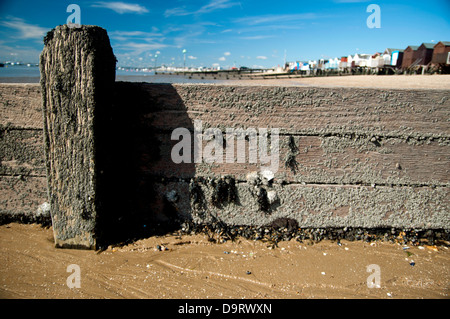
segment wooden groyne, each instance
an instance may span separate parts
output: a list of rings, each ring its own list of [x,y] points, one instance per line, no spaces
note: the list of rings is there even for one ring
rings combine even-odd
[[[247,225],[266,225],[281,219],[293,221],[301,228],[375,228],[450,229],[449,163],[450,159],[450,92],[446,90],[402,90],[343,88],[243,86],[191,84],[157,84],[114,82],[114,60],[103,33],[89,27],[78,31],[60,28],[54,31],[55,44],[48,40],[41,64],[44,74],[42,85],[0,85],[1,139],[1,214],[8,216],[33,215],[44,202],[50,203],[57,246],[91,248],[114,236],[136,236],[150,228],[178,225],[186,220],[199,224],[221,223],[232,226]],[[227,129],[279,129],[279,165],[272,175],[262,174],[260,162],[251,163],[247,154],[243,162],[202,162],[174,163],[172,150],[179,141],[171,136],[175,129],[184,128],[193,136],[200,121],[203,129],[217,128],[227,142]],[[84,54],[68,61],[53,52],[70,49],[62,43],[77,43],[76,48],[95,38],[96,50],[80,50]],[[97,68],[95,56],[101,52],[101,58]],[[205,138],[201,147],[206,148],[209,142]],[[46,68],[46,59],[54,62]],[[56,42],[66,49],[57,49]],[[248,151],[250,139],[245,139]]]

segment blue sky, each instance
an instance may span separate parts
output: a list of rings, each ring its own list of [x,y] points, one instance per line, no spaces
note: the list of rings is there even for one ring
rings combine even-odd
[[[405,48],[409,45],[419,45],[423,42],[450,41],[450,0],[411,1],[357,0],[319,0],[315,1],[265,0],[240,1],[236,0],[165,0],[139,1],[135,0],[113,1],[56,0],[48,1],[0,0],[0,61],[36,62],[43,45],[42,39],[46,32],[58,25],[65,24],[69,14],[66,9],[69,4],[78,4],[81,10],[81,24],[101,26],[108,31],[114,52],[119,61],[117,65],[143,67],[157,64],[184,66],[183,50],[186,49],[186,66],[219,66],[226,68],[234,66],[261,67],[271,67],[283,64],[285,56],[288,61],[304,60],[337,57],[358,53],[375,53],[388,47]],[[380,5],[381,28],[368,28],[366,21],[371,13],[365,10],[371,3]]]

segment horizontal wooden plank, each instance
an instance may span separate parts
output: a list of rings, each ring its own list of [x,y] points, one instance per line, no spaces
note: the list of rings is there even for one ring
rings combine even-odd
[[[350,134],[390,136],[413,139],[423,137],[448,138],[450,134],[450,125],[448,121],[450,105],[450,92],[443,90],[401,90],[341,88],[239,86],[146,84],[136,83],[116,82],[117,107],[130,112],[139,107],[142,117],[150,119],[156,128],[171,129],[178,127],[193,128],[193,120],[202,120],[205,125],[211,127],[263,127],[278,128],[289,133],[318,134]],[[27,128],[42,128],[41,94],[39,84],[0,84],[0,125]]]
[[[280,217],[296,219],[300,227],[393,227],[416,228],[444,228],[449,229],[450,223],[448,212],[450,201],[449,187],[432,188],[426,187],[371,187],[354,185],[350,186],[298,184],[263,186],[267,192],[274,192],[277,198],[266,211],[262,210],[258,201],[258,189],[246,183],[237,183],[236,188],[237,200],[229,202],[225,200],[219,205],[214,205],[212,199],[217,190],[209,181],[196,183],[201,188],[195,192],[195,199],[201,197],[203,201],[200,206],[198,201],[194,202],[193,188],[184,182],[168,182],[155,184],[159,193],[168,197],[176,199],[173,204],[181,215],[191,216],[196,223],[207,223],[216,219],[231,225],[265,225]]]
[[[253,86],[173,85],[135,84],[136,95],[130,98],[131,105],[142,103],[142,99],[148,101],[147,118],[151,119],[155,127],[169,130],[179,127],[193,128],[193,120],[201,120],[205,126],[224,128],[228,127],[279,128],[282,132],[325,135],[332,134],[350,134],[408,138],[435,137],[442,137],[446,139],[450,138],[450,125],[448,121],[450,105],[450,92],[443,90],[400,90],[345,88],[276,87]],[[130,84],[116,83],[117,93],[123,95],[130,88]]]
[[[0,176],[0,215],[21,215],[34,214],[40,205],[48,201],[47,194],[47,183],[45,177],[40,177]]]
[[[45,168],[42,130],[25,130],[10,129],[0,131],[0,175],[45,176]]]
[[[163,196],[175,191],[177,199],[174,204],[180,216],[191,217],[197,222],[211,222],[212,215],[229,224],[264,225],[280,217],[295,218],[301,227],[388,227],[433,228],[450,228],[450,220],[447,212],[450,204],[449,187],[379,187],[328,185],[297,184],[264,186],[269,191],[275,191],[278,199],[270,207],[270,212],[262,211],[259,206],[255,188],[245,183],[237,183],[237,191],[238,199],[236,203],[223,202],[222,207],[215,207],[211,202],[213,187],[199,182],[205,203],[204,209],[199,209],[191,200],[188,182],[159,182],[154,185],[157,192]],[[0,215],[34,214],[39,205],[47,201],[46,180],[42,177],[28,177],[24,178],[0,176]],[[155,214],[163,214],[156,209]],[[123,212],[125,216],[131,212]],[[142,197],[142,202],[148,201]]]
[[[283,135],[279,139],[279,153],[277,166],[275,157],[266,165],[274,168],[275,180],[288,182],[330,184],[401,185],[410,186],[420,185],[439,186],[449,185],[450,169],[449,163],[450,159],[449,146],[441,144],[435,141],[420,144],[407,142],[401,139],[392,138],[372,141],[368,138],[360,139],[348,137],[287,136]],[[258,152],[255,165],[249,162],[249,142],[245,140],[245,163],[238,163],[237,138],[234,139],[233,163],[227,163],[227,143],[221,150],[223,155],[222,159],[223,163],[205,163],[197,164],[193,163],[193,145],[188,150],[191,154],[191,163],[175,163],[172,157],[172,151],[179,140],[172,141],[169,132],[157,134],[158,147],[161,155],[157,161],[152,160],[151,154],[146,152],[144,147],[140,159],[140,167],[143,173],[169,177],[189,178],[197,176],[212,176],[231,175],[240,180],[245,180],[248,173],[261,170],[261,158]],[[203,141],[202,148],[206,153],[206,146],[212,141]],[[224,134],[222,138],[226,141],[228,135]]]
[[[32,129],[43,129],[42,104],[42,100],[40,86],[39,84],[0,84],[0,126],[7,126]]]
[[[288,156],[291,152],[288,146],[289,137],[280,135],[280,152],[278,169],[276,177],[288,181],[315,183],[369,184],[436,185],[444,185],[449,183],[449,147],[434,141],[420,144],[410,143],[394,138],[372,142],[368,139],[356,139],[340,137],[293,136],[298,150],[294,154],[296,166],[292,167],[286,166]],[[22,175],[45,176],[45,168],[43,156],[41,131],[23,130],[4,131],[0,143],[0,154],[2,159],[0,167],[0,174],[7,175]],[[147,156],[143,152],[142,157],[143,162],[141,166],[143,170],[170,177],[176,176],[187,178],[192,176],[221,175],[232,174],[242,181],[249,172],[260,169],[260,165],[248,163],[248,142],[245,147],[246,163],[226,163],[226,144],[225,146],[223,164],[201,164],[193,165],[172,163],[171,152],[173,147],[178,141],[171,141],[168,133],[159,135],[160,160],[155,163],[146,161]],[[237,156],[237,149],[234,153],[235,161]],[[208,144],[204,141],[203,148]]]

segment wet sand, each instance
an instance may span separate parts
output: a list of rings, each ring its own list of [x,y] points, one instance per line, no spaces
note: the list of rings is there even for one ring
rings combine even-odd
[[[399,243],[375,242],[370,244],[362,241],[341,241],[341,245],[328,240],[316,243],[291,241],[278,243],[278,248],[271,248],[267,243],[242,239],[221,244],[211,243],[206,235],[167,236],[147,238],[122,247],[110,247],[104,251],[66,250],[54,248],[52,229],[33,224],[29,225],[13,223],[0,226],[0,298],[78,299],[97,298],[205,299],[209,298],[226,299],[252,298],[257,299],[304,299],[309,298],[358,299],[362,298],[391,299],[416,298],[444,299],[449,298],[450,278],[450,253],[448,248],[443,246],[424,246],[407,248]],[[72,274],[66,271],[71,263],[80,266],[80,288],[68,288],[67,278]],[[367,267],[373,264],[378,265],[380,270],[380,288],[368,288],[367,279],[372,273],[367,271]]]

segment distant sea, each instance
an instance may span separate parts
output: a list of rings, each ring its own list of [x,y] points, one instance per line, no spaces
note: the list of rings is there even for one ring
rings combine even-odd
[[[201,79],[190,79],[186,76],[180,75],[158,74],[156,76],[153,72],[131,71],[121,70],[116,70],[116,81],[137,82],[160,83],[222,83],[227,80]],[[0,83],[39,83],[40,79],[40,72],[38,66],[16,65],[12,66],[8,65],[4,67],[0,67]]]

